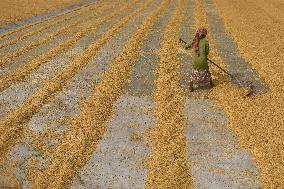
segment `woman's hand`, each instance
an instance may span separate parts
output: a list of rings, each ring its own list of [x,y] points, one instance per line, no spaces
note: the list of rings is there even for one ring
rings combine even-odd
[[[189,48],[190,50],[192,46],[191,45],[191,44],[186,44],[185,47],[185,49],[189,50]]]
[[[179,38],[179,43],[182,43],[184,45],[185,49],[190,49],[191,48],[191,44],[189,44],[185,41],[183,39]]]

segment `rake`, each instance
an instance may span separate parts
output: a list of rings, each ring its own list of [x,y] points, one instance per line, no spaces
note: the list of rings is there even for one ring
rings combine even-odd
[[[209,62],[215,66],[220,70],[228,75],[231,79],[232,80],[236,82],[240,87],[245,88],[245,93],[244,91],[243,96],[248,97],[246,96],[250,96],[253,92],[253,87],[252,82],[248,81],[246,81],[240,80],[236,77],[220,66],[211,60],[209,59],[207,59]],[[184,39],[179,38],[179,41],[182,43],[186,44],[188,43],[183,40]]]

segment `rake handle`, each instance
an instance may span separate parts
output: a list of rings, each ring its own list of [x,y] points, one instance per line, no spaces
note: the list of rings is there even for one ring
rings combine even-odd
[[[219,68],[221,70],[232,78],[234,78],[234,76],[224,69],[212,61],[213,60],[208,59],[207,60],[215,66]]]
[[[185,44],[187,44],[187,42],[180,38],[179,37],[179,41]]]

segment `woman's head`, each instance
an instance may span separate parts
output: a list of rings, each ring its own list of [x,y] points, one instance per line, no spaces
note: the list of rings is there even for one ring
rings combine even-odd
[[[199,43],[200,39],[205,38],[207,34],[207,30],[203,27],[201,28],[199,28],[195,34],[195,36],[192,42],[192,47],[197,54],[199,55]]]
[[[202,27],[203,28],[198,29],[196,33],[197,33],[200,39],[206,37],[207,33],[207,30],[206,29]]]

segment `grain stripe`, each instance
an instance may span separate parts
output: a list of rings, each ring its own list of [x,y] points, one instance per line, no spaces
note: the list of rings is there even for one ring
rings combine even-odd
[[[73,129],[66,133],[61,141],[60,140],[59,146],[53,155],[54,159],[48,167],[47,169],[42,172],[37,174],[32,188],[37,188],[40,186],[44,188],[47,185],[52,188],[61,188],[68,187],[72,179],[80,169],[88,160],[90,156],[95,149],[98,142],[102,137],[105,131],[105,123],[111,114],[113,104],[122,93],[123,86],[129,77],[130,76],[131,68],[139,54],[139,49],[145,37],[160,15],[169,6],[169,0],[162,2],[158,9],[151,13],[144,21],[137,31],[126,44],[121,54],[112,62],[112,66],[109,71],[107,71],[102,81],[96,86],[93,96],[88,99],[85,103],[85,107],[82,113],[78,117],[74,118]],[[47,184],[46,179],[47,177],[49,181]]]
[[[7,47],[11,45],[15,44],[20,41],[28,38],[43,31],[51,28],[62,23],[72,19],[81,15],[86,14],[94,9],[98,8],[96,7],[94,7],[89,10],[89,9],[80,10],[83,12],[78,13],[80,14],[69,16],[71,17],[61,19],[51,23],[51,24],[46,25],[37,29],[23,35],[20,35],[20,36],[13,39],[10,39],[8,40],[4,43],[0,45],[0,49]]]
[[[31,23],[27,25],[25,25],[21,27],[19,27],[11,31],[6,32],[0,35],[0,39],[2,39],[7,36],[17,32],[19,32],[25,29],[29,28],[33,26],[35,26],[41,23],[46,22],[48,21],[59,17],[62,16],[69,14],[70,14],[77,11],[87,7],[92,6],[98,3],[96,2],[92,3],[91,3],[77,8],[70,11],[66,12],[50,17],[43,20],[40,20],[36,22]]]
[[[178,60],[178,42],[180,30],[185,8],[185,0],[178,0],[178,7],[173,16],[165,31],[163,40],[161,45],[159,67],[157,71],[156,89],[153,95],[156,103],[155,109],[156,119],[156,127],[150,131],[150,138],[153,144],[153,150],[146,165],[148,169],[148,178],[146,188],[164,189],[165,188],[192,188],[192,178],[190,174],[187,158],[187,154],[186,139],[184,134],[185,126],[186,128],[183,112],[185,101],[185,95],[180,84],[181,75],[180,74],[180,63]]]
[[[41,89],[40,89],[26,100],[15,110],[9,113],[4,119],[0,121],[0,133],[2,133],[0,140],[0,157],[6,154],[10,148],[16,144],[17,139],[22,137],[23,133],[22,132],[24,128],[23,126],[31,119],[33,115],[39,111],[42,106],[52,100],[56,94],[64,88],[68,83],[72,77],[76,75],[76,73],[86,65],[91,57],[95,55],[98,50],[110,39],[117,34],[120,29],[127,23],[150,5],[154,0],[148,0],[143,6],[137,9],[137,10],[125,17],[113,26],[113,27],[103,34],[101,38],[92,44],[81,54],[75,57],[73,63],[58,73],[51,79],[45,83]],[[124,8],[133,6],[129,4],[120,9],[124,11]]]
[[[103,7],[104,9],[100,9],[101,7],[96,7],[97,10],[98,11],[93,14],[86,17],[84,17],[68,25],[68,24],[61,28],[53,32],[47,36],[44,36],[36,41],[25,46],[5,56],[0,59],[0,66],[3,66],[8,64],[17,57],[18,57],[27,52],[35,48],[52,40],[57,36],[64,33],[69,30],[71,29],[69,28],[75,27],[80,24],[81,24],[83,20],[89,20],[94,18],[100,13],[106,11],[108,11],[114,7],[113,5],[107,5],[107,9],[105,10],[105,7]]]
[[[41,55],[27,64],[24,63],[23,66],[21,66],[16,70],[12,72],[8,73],[4,75],[0,78],[0,91],[2,91],[14,84],[23,80],[33,71],[37,69],[43,64],[47,62],[49,60],[57,55],[66,51],[73,45],[81,38],[87,35],[93,30],[94,30],[104,23],[108,22],[123,11],[124,11],[132,6],[138,2],[140,0],[137,0],[129,4],[125,5],[117,11],[114,12],[110,15],[102,18],[93,23],[89,24],[86,28],[84,28],[80,31],[76,32],[71,38],[66,41],[61,42],[56,48],[51,49],[47,52]]]

